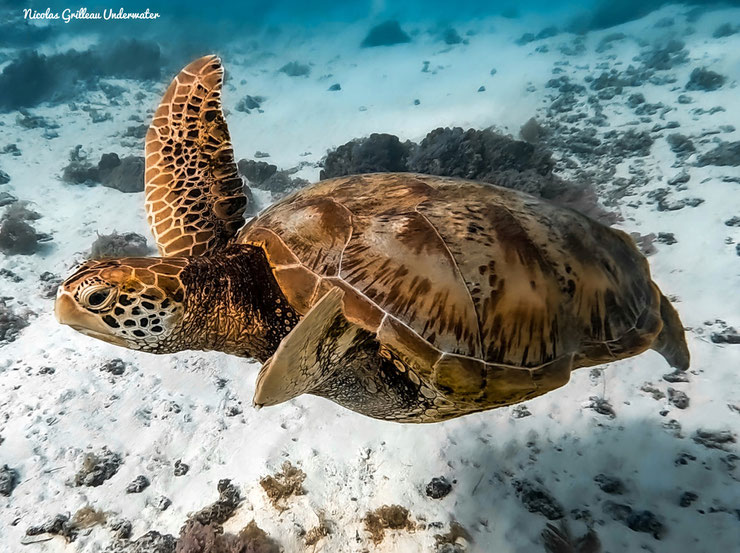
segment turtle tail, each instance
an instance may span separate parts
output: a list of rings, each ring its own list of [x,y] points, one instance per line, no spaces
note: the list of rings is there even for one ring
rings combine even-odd
[[[687,345],[683,326],[677,312],[670,302],[660,291],[660,310],[663,327],[652,345],[652,349],[661,354],[671,366],[679,370],[684,371],[689,368],[690,360],[690,354]]]

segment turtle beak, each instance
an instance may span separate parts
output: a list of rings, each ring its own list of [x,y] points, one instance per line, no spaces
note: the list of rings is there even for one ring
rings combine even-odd
[[[88,336],[119,346],[125,346],[127,345],[123,339],[111,334],[111,329],[105,325],[99,317],[82,309],[64,289],[60,287],[56,298],[54,311],[58,322],[71,327],[75,330]]]

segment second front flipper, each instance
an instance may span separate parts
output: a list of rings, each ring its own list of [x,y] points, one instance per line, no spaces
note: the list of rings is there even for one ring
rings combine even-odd
[[[416,371],[387,348],[378,332],[370,331],[346,316],[343,302],[344,292],[338,288],[334,288],[321,298],[282,342],[272,357],[263,365],[257,380],[254,403],[258,407],[276,405],[306,393],[324,397],[354,411],[379,419],[423,422],[425,410],[434,408],[433,400],[435,395],[422,381]]]

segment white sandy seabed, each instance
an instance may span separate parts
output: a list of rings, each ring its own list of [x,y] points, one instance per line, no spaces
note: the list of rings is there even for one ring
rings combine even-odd
[[[95,161],[104,151],[141,155],[141,144],[121,146],[121,134],[133,113],[147,121],[166,83],[145,92],[145,100],[135,101],[140,83],[120,81],[127,89],[121,106],[109,106],[100,92],[79,100],[110,112],[113,120],[92,124],[87,113],[60,105],[33,110],[60,123],[59,138],[44,140],[41,129],[24,130],[15,124],[15,114],[4,114],[0,145],[16,142],[23,156],[0,155],[1,166],[13,179],[2,189],[31,202],[42,215],[36,228],[55,237],[46,250],[33,256],[0,256],[0,267],[22,276],[22,282],[2,281],[2,294],[15,309],[32,311],[31,323],[15,341],[0,348],[0,462],[17,470],[21,480],[10,497],[0,497],[0,551],[102,551],[113,538],[109,527],[96,526],[68,544],[60,537],[28,546],[20,545],[27,527],[87,505],[133,522],[133,539],[150,530],[177,535],[188,515],[217,499],[216,482],[230,477],[245,499],[225,530],[237,531],[253,519],[287,551],[435,551],[435,538],[456,521],[469,531],[471,540],[459,540],[459,551],[543,551],[540,533],[548,520],[527,510],[515,493],[512,480],[526,480],[547,490],[562,505],[573,534],[584,534],[587,510],[605,551],[735,552],[740,545],[740,492],[737,443],[713,450],[691,440],[697,430],[739,430],[740,346],[714,344],[708,339],[718,319],[740,326],[740,260],[735,251],[740,229],[723,223],[740,212],[740,184],[722,180],[739,168],[684,165],[691,176],[685,195],[705,199],[698,207],[659,212],[644,197],[681,170],[664,139],[658,139],[642,162],[651,182],[619,205],[622,229],[643,234],[673,232],[678,243],[658,245],[650,260],[656,282],[677,301],[693,357],[689,382],[669,384],[661,376],[672,371],[654,351],[592,371],[576,371],[567,386],[525,404],[532,416],[516,419],[508,407],[434,425],[403,425],[373,421],[310,395],[258,412],[250,407],[258,365],[222,354],[191,352],[159,357],[116,348],[56,324],[51,301],[40,296],[39,275],[46,270],[63,276],[83,257],[98,232],[133,231],[147,235],[141,194],[124,194],[109,188],[67,185],[58,178],[72,147],[81,143]],[[262,49],[235,48],[220,52],[231,78],[224,94],[236,157],[252,157],[256,150],[271,153],[269,161],[285,168],[310,162],[297,176],[318,179],[317,163],[328,149],[372,132],[386,132],[417,141],[436,126],[495,127],[514,134],[533,114],[543,118],[553,65],[564,58],[557,47],[574,39],[567,33],[519,47],[514,39],[544,22],[491,19],[468,24],[469,44],[449,47],[422,32],[411,43],[390,48],[359,49],[367,24],[310,33],[287,33],[291,40]],[[724,21],[740,21],[740,10],[714,11],[689,24],[678,8],[668,8],[637,21],[585,36],[586,50],[561,68],[578,83],[601,62],[623,69],[640,49],[636,40],[671,32],[686,42],[690,62],[675,69],[677,84],[647,85],[641,89],[648,101],[674,107],[668,118],[680,122],[680,132],[694,138],[700,153],[713,148],[711,131],[725,124],[740,127],[740,34],[716,40],[711,32]],[[100,487],[75,487],[70,484],[86,453],[105,446],[124,457],[120,470]],[[291,497],[282,513],[271,505],[258,480],[279,470],[286,459],[305,472],[304,495]],[[374,545],[362,522],[367,512],[388,503],[408,507],[417,530],[388,531],[382,543]],[[652,512],[666,527],[662,540],[633,530],[604,512],[607,500]],[[706,65],[729,78],[719,91],[693,94],[694,104],[679,104],[676,99],[692,68]],[[611,129],[644,128],[624,104],[624,96],[603,104]],[[687,393],[691,404],[683,410],[640,389],[647,382],[665,394],[669,386]],[[438,501],[425,496],[426,483],[440,475],[453,482],[452,493]],[[266,96],[263,113],[246,114],[233,109],[244,93]],[[295,59],[313,62],[310,78],[291,78],[275,69]],[[626,491],[620,496],[608,496],[593,479],[600,473],[621,479]],[[322,512],[332,533],[306,547],[302,533],[317,525]],[[604,35],[623,31],[629,39],[599,55],[594,47]],[[122,358],[128,365],[121,377],[99,371],[100,365],[113,358]],[[612,419],[590,408],[592,396],[608,400],[617,416]],[[152,484],[140,494],[125,494],[126,485],[143,473]],[[698,117],[691,110],[720,105],[726,111]],[[185,476],[174,477],[173,464],[180,459],[191,467]],[[686,490],[699,496],[688,508],[678,504]],[[165,512],[155,506],[160,495],[173,502]],[[667,15],[675,19],[672,28],[654,28]],[[725,131],[723,140],[739,140],[738,131]],[[628,177],[630,158],[618,170]],[[326,91],[336,81],[342,91]],[[549,52],[534,52],[545,43]]]

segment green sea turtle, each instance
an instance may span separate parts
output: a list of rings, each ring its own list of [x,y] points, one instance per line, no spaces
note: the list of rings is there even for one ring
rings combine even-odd
[[[174,79],[155,114],[146,139],[146,211],[162,257],[87,261],[60,288],[55,308],[58,320],[90,336],[151,354],[187,350],[215,350],[262,361],[254,401],[257,406],[277,404],[305,393],[322,396],[370,417],[407,422],[432,422],[519,402],[567,384],[572,370],[634,356],[652,347],[674,367],[686,370],[690,361],[683,328],[674,308],[651,280],[648,264],[629,236],[575,212],[511,189],[458,179],[407,173],[368,174],[329,179],[292,194],[244,225],[245,199],[221,106],[222,67],[219,59],[209,55],[190,64]]]

